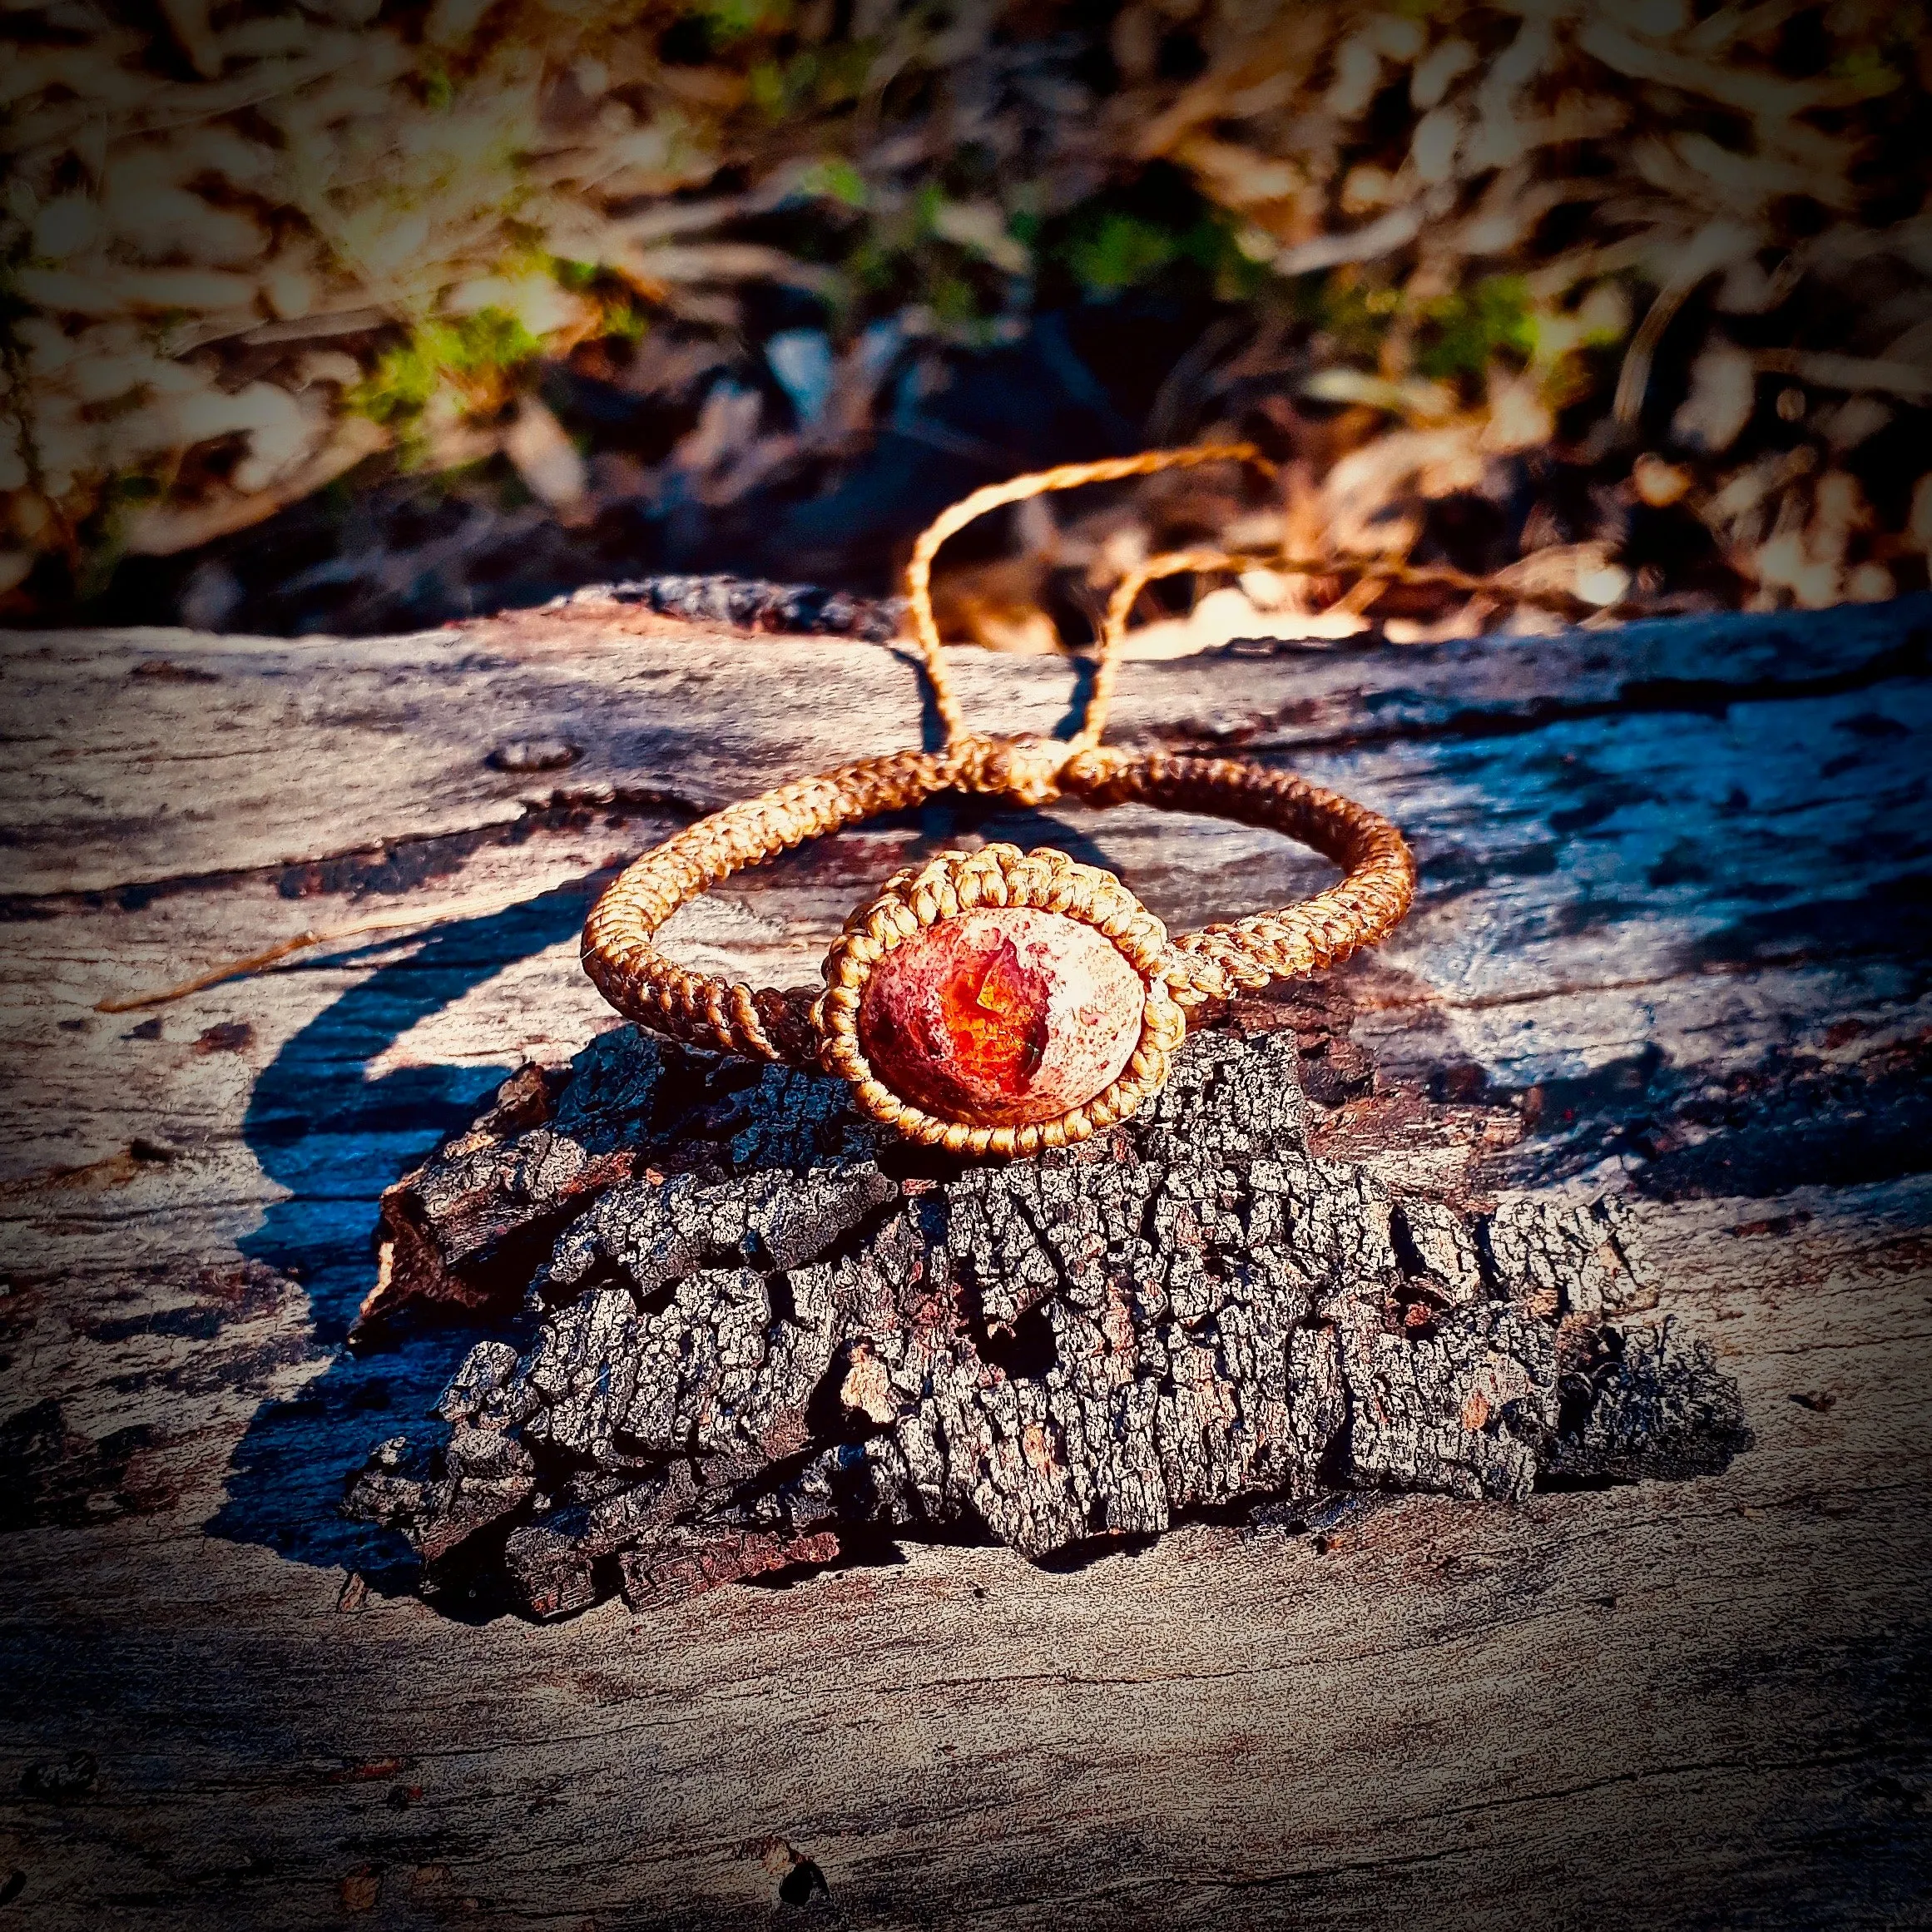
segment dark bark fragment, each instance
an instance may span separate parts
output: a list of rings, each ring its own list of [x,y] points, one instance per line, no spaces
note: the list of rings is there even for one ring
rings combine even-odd
[[[840,1550],[838,1538],[830,1530],[796,1535],[779,1532],[688,1527],[622,1554],[620,1560],[626,1601],[637,1611],[665,1607],[726,1583],[746,1579],[795,1566],[822,1566],[835,1560]]]
[[[1592,1333],[1590,1358],[1564,1381],[1563,1426],[1548,1459],[1549,1472],[1558,1478],[1629,1479],[1647,1475],[1682,1479],[1716,1472],[1751,1443],[1735,1383],[1719,1371],[1709,1343],[1686,1335],[1677,1322],[1668,1320],[1654,1328],[1626,1332],[1604,1327]]]
[[[438,1406],[451,1437],[415,1464],[386,1444],[353,1486],[350,1509],[400,1528],[432,1559],[491,1521],[511,1523],[503,1561],[517,1596],[537,1616],[582,1608],[617,1578],[637,1608],[777,1568],[828,1562],[856,1534],[990,1535],[1038,1560],[1097,1539],[1156,1533],[1186,1512],[1267,1503],[1305,1518],[1347,1494],[1409,1489],[1521,1500],[1542,1480],[1628,1479],[1717,1469],[1748,1442],[1734,1386],[1675,1329],[1626,1333],[1610,1319],[1647,1301],[1617,1232],[1617,1207],[1516,1198],[1484,1215],[1392,1191],[1362,1165],[1314,1157],[1292,1034],[1248,1024],[1191,1040],[1163,1093],[1128,1126],[1036,1162],[960,1168],[918,1157],[850,1112],[840,1083],[783,1069],[752,1070],[621,1030],[601,1037],[541,1102],[521,1088],[398,1189],[438,1254],[480,1282],[531,1230],[554,1236],[546,1263],[512,1271],[539,1315],[532,1346],[480,1342]]]
[[[426,1561],[433,1563],[476,1532],[516,1509],[535,1489],[534,1464],[528,1451],[511,1435],[458,1426],[441,1449],[429,1455],[403,1437],[393,1438],[379,1445],[356,1479],[354,1497],[356,1514],[403,1533]]]
[[[810,586],[717,575],[663,575],[584,587],[557,600],[552,608],[579,612],[624,605],[641,606],[661,616],[723,623],[759,632],[845,637],[874,642],[889,642],[900,634],[906,606],[902,597],[874,598]]]

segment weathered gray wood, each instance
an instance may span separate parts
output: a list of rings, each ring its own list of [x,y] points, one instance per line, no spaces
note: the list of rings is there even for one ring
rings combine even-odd
[[[1539,1494],[1523,1509],[1412,1497],[1309,1538],[1196,1524],[1069,1575],[994,1549],[921,1547],[787,1591],[726,1588],[636,1624],[617,1604],[544,1628],[415,1602],[395,1553],[332,1512],[369,1440],[416,1421],[473,1337],[445,1331],[355,1358],[340,1340],[372,1278],[375,1196],[524,1057],[562,1062],[603,1019],[573,965],[573,930],[598,869],[741,785],[900,741],[917,715],[910,669],[877,647],[528,617],[413,640],[286,644],[150,633],[8,640],[4,1018],[11,1134],[1,1156],[0,1425],[9,1467],[0,1497],[0,1897],[32,1925],[737,1925],[810,1915],[845,1924],[1447,1925],[1912,1924],[1930,1883],[1926,1813],[1928,1246],[1924,612],[1909,603],[1858,612],[1402,652],[1276,652],[1132,669],[1122,734],[1259,744],[1393,813],[1417,835],[1425,899],[1385,953],[1312,989],[1303,1018],[1317,1146],[1445,1199],[1622,1190],[1665,1314],[1712,1337],[1758,1440],[1726,1473],[1685,1484]],[[816,946],[867,884],[959,832],[1087,841],[1169,917],[1213,917],[1318,875],[1251,832],[1146,814],[950,816],[943,810],[792,858],[687,917],[686,947],[764,977],[809,976]],[[92,1003],[385,904],[446,905],[522,886],[535,903],[111,1018]],[[960,657],[975,718],[1038,727],[1066,708],[1058,666]],[[498,771],[490,751],[554,737],[582,749],[567,770]],[[830,1896],[787,1906],[788,1846],[822,1870]]]
[[[181,875],[281,864],[388,840],[504,824],[529,797],[657,795],[703,811],[782,778],[914,742],[927,711],[914,656],[890,647],[698,628],[641,612],[617,619],[593,608],[582,615],[535,613],[399,638],[330,642],[326,677],[316,676],[319,644],[161,631],[19,634],[7,640],[8,748],[0,807],[21,835],[7,853],[7,890],[99,890]],[[1851,689],[1924,667],[1932,622],[1930,596],[1836,612],[1829,628],[1795,617],[1682,620],[1531,639],[1346,650],[1263,644],[1125,669],[1112,737],[1296,755],[1332,746],[1485,733],[1609,711],[1692,711],[1753,696]],[[985,730],[1048,731],[1068,715],[1074,683],[1060,661],[959,651],[954,674],[969,716]],[[502,746],[567,745],[577,755],[565,770],[504,770],[488,760]],[[720,672],[755,661],[728,706],[708,701]]]

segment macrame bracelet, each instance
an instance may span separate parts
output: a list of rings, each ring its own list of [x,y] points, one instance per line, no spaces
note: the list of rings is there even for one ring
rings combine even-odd
[[[946,678],[929,596],[931,561],[946,538],[988,510],[1053,489],[1216,460],[1262,461],[1248,445],[1162,452],[1044,472],[980,490],[952,508],[919,540],[909,572],[911,617],[948,741],[940,752],[909,750],[787,784],[697,821],[631,865],[597,903],[583,934],[585,969],[612,1005],[645,1027],[709,1048],[841,1074],[864,1112],[913,1140],[970,1157],[1020,1156],[1076,1142],[1130,1114],[1162,1084],[1191,1014],[1271,983],[1321,969],[1383,937],[1406,913],[1415,889],[1414,864],[1400,833],[1374,811],[1296,777],[1238,760],[1121,751],[1100,745],[1122,640],[1137,592],[1156,576],[1230,566],[1221,552],[1181,552],[1138,566],[1111,600],[1087,716],[1072,739],[998,738],[968,732]],[[1050,848],[947,852],[897,875],[850,919],[824,962],[824,992],[752,988],[683,968],[657,948],[653,936],[677,909],[735,872],[819,836],[953,790],[1039,805],[1067,795],[1100,807],[1132,801],[1213,815],[1286,834],[1342,867],[1341,881],[1296,905],[1173,937],[1116,877]]]

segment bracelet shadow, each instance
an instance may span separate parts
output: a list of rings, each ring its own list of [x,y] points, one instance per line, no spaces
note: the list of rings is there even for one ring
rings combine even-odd
[[[270,1180],[288,1190],[239,1251],[298,1282],[309,1299],[311,1345],[328,1364],[294,1395],[264,1401],[234,1452],[224,1504],[207,1527],[217,1538],[262,1546],[301,1564],[357,1570],[377,1589],[399,1588],[416,1563],[399,1537],[344,1519],[339,1508],[345,1479],[393,1421],[397,1430],[419,1421],[475,1337],[455,1325],[412,1324],[381,1351],[364,1355],[348,1346],[349,1329],[375,1276],[377,1206],[384,1188],[474,1117],[515,1064],[405,1066],[369,1077],[371,1063],[411,1029],[511,966],[574,936],[588,907],[588,876],[500,911],[433,931],[406,959],[384,963],[291,1038],[255,1082],[244,1120],[244,1140]]]
[[[1071,681],[1066,711],[1053,727],[1051,736],[1059,740],[1069,739],[1082,726],[1090,702],[1098,666],[1098,659],[1090,650],[1063,660]],[[920,748],[934,753],[945,750],[946,733],[929,679],[922,675],[919,678]],[[895,656],[916,671],[922,669],[922,659],[916,646],[902,640],[889,646]]]

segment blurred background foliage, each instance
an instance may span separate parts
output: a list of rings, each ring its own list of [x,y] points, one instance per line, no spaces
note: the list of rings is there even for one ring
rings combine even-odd
[[[1340,635],[1374,620],[1397,639],[1649,611],[1819,605],[1924,587],[1932,536],[1932,208],[1926,204],[1932,45],[1918,0],[228,0],[50,1],[2,21],[0,612],[13,623],[105,617],[285,631],[396,629],[651,572],[716,570],[883,592],[916,530],[951,498],[1016,468],[1230,433],[1251,436],[1285,465],[1279,488],[1212,471],[1025,509],[951,551],[941,589],[953,633],[1010,649],[1079,642],[1110,582],[1147,549],[1207,536],[1305,564],[1150,598],[1143,649],[1183,649],[1236,634]],[[1353,591],[1311,566],[1343,555],[1453,566],[1484,583]]]

